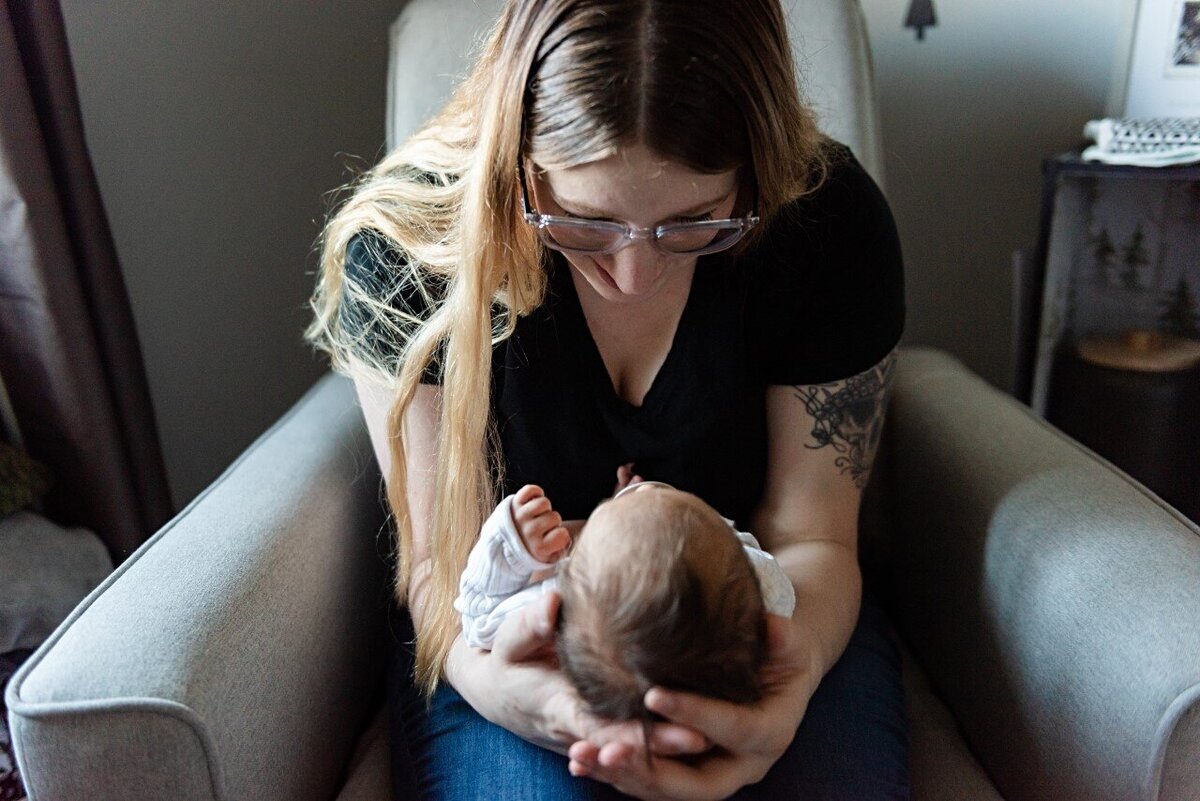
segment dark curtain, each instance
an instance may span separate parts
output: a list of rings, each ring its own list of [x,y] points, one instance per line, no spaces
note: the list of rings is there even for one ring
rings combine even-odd
[[[84,137],[81,115],[61,10],[57,0],[0,0],[0,370],[29,454],[51,467],[53,482],[42,513],[62,525],[84,525],[104,539],[117,565],[173,514],[149,391],[130,305]]]

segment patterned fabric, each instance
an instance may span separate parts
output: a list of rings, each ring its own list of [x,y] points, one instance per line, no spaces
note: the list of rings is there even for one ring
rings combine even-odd
[[[1200,161],[1200,118],[1152,118],[1148,119],[1106,119],[1089,121],[1085,127],[1085,135],[1097,143],[1083,152],[1083,159],[1109,163],[1151,166],[1163,166]]]
[[[3,691],[10,678],[21,664],[32,654],[33,649],[23,649],[0,654],[0,801],[18,801],[27,797],[18,773],[7,720],[7,709],[4,702]]]

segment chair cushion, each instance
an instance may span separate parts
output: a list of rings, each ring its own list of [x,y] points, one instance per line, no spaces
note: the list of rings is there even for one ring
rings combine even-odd
[[[912,800],[917,801],[960,801],[967,798],[976,801],[1003,801],[1001,796],[978,761],[968,748],[950,711],[934,693],[924,670],[916,663],[910,650],[901,643],[904,686],[910,729]]]
[[[1084,448],[943,353],[910,349],[902,352],[889,411],[890,465],[896,603],[891,607],[899,629],[998,788],[1010,796],[1048,801],[1200,798],[1200,558],[1200,529],[1113,465]]]
[[[386,701],[380,705],[370,723],[359,738],[346,772],[347,777],[335,801],[389,801],[391,789],[390,756]]]

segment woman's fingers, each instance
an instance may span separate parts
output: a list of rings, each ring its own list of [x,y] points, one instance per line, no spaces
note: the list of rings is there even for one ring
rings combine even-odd
[[[587,741],[578,741],[571,746],[568,751],[569,763],[568,768],[570,773],[575,776],[586,776],[590,774],[587,765],[597,763],[600,749]]]
[[[713,743],[702,733],[689,727],[671,723],[655,723],[652,728],[650,746],[652,752],[661,756],[677,756],[699,754],[711,749]]]
[[[559,606],[559,595],[552,590],[507,618],[500,626],[493,644],[493,655],[497,655],[509,662],[521,662],[540,657],[553,647],[554,628]]]
[[[597,760],[601,749],[597,746],[585,740],[580,740],[571,745],[568,751],[568,756],[572,759],[582,761],[593,762]]]
[[[668,691],[656,687],[646,692],[644,701],[647,708],[662,715],[671,721],[701,732],[715,744],[737,751],[745,750],[747,745],[755,737],[751,724],[753,708],[726,701],[678,691]]]
[[[699,754],[711,749],[712,744],[701,732],[688,727],[668,722],[656,722],[651,726],[650,749],[652,753],[662,756],[677,756]],[[614,723],[598,721],[598,725],[591,728],[584,734],[586,741],[600,749],[610,743],[619,742],[631,745],[640,750],[644,748],[644,731],[640,723],[628,721]]]
[[[638,752],[636,748],[628,743],[620,742],[609,743],[600,748],[586,741],[579,741],[572,745],[568,751],[568,755],[574,764],[583,767],[590,765],[607,769],[618,770],[630,759],[634,757]],[[584,775],[577,772],[575,775]]]
[[[732,755],[724,754],[714,755],[695,765],[690,765],[673,759],[653,758],[651,767],[647,766],[642,756],[616,747],[597,748],[589,743],[576,743],[568,750],[570,774],[577,776],[588,776],[611,785],[625,793],[641,798],[671,798],[716,799],[725,798],[749,782],[744,781]]]
[[[624,762],[640,751],[632,745],[620,742],[615,742],[607,745],[600,749],[597,760],[602,767],[616,769],[621,767]]]

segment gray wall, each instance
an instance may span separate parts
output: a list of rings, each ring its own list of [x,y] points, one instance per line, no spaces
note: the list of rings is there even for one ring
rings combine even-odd
[[[1134,0],[1078,0],[1069,3],[1040,0],[935,0],[940,23],[920,42],[902,26],[908,0],[861,0],[871,37],[881,109],[888,194],[896,216],[906,256],[909,311],[907,342],[935,345],[956,354],[995,385],[1009,388],[1011,256],[1013,250],[1035,244],[1039,219],[1042,158],[1077,146],[1085,121],[1104,115],[1122,8]]]
[[[63,0],[87,135],[133,302],[176,504],[184,505],[299,396],[325,368],[300,341],[315,265],[314,243],[327,207],[322,195],[350,178],[346,165],[374,162],[383,147],[387,27],[403,0],[322,3],[287,0],[156,2],[141,0]],[[908,0],[861,0],[871,34],[881,101],[888,186],[908,260],[910,319],[907,341],[947,348],[1000,387],[1009,381],[1010,251],[1035,242],[1042,157],[1074,146],[1086,119],[1102,115],[1122,4],[1133,0],[1034,1],[937,0],[940,23],[921,44],[900,26]]]
[[[314,246],[326,208],[325,193],[351,178],[346,165],[375,161],[383,150],[387,28],[402,0],[357,0],[353,3],[308,2],[304,0],[206,0],[202,2],[150,2],[146,0],[62,0],[89,146],[130,293],[147,368],[174,499],[178,507],[187,503],[302,394],[325,369],[301,341],[316,264]]]

